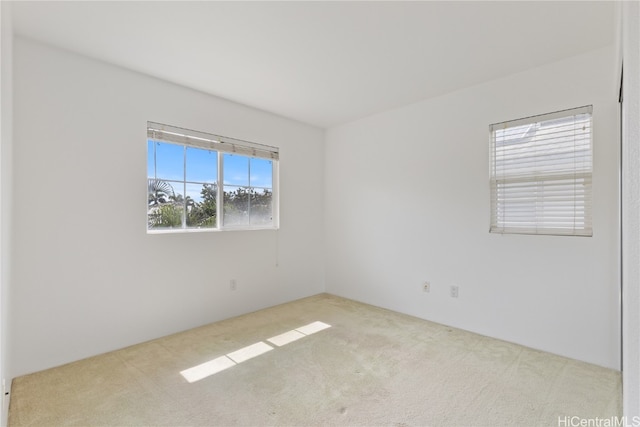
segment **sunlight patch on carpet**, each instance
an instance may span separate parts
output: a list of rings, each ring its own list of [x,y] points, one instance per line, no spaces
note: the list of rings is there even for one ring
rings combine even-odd
[[[302,333],[295,330],[290,331],[286,332],[277,336],[270,338],[267,341],[279,347],[290,343],[306,336],[306,335]]]
[[[189,383],[193,383],[209,376],[213,375],[237,364],[226,356],[222,356],[215,359],[182,371],[180,373]]]
[[[310,335],[320,331],[331,327],[332,326],[320,321],[317,321],[295,329],[298,330],[296,331],[303,333],[305,335]]]
[[[275,349],[266,343],[261,341],[212,360],[182,371],[179,373],[190,383],[201,380],[245,361]],[[272,344],[280,347],[310,335],[331,327],[332,326],[320,321],[316,321],[267,339]]]
[[[263,342],[259,342],[243,348],[226,355],[236,363],[240,363],[270,351],[274,348]]]

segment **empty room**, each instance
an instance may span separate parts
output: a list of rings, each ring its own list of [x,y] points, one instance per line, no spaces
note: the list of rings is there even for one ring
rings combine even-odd
[[[317,426],[640,426],[640,4],[636,1],[217,2],[213,1],[1,1],[0,8],[0,377],[2,384],[1,424],[12,426]]]

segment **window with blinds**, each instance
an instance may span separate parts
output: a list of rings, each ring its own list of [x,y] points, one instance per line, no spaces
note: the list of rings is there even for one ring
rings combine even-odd
[[[152,232],[167,230],[178,231],[272,228],[277,228],[277,167],[279,156],[278,148],[151,122],[147,124],[147,174],[148,186],[147,231]]]
[[[491,232],[504,233],[592,236],[592,105],[490,125],[491,143],[491,183]]]

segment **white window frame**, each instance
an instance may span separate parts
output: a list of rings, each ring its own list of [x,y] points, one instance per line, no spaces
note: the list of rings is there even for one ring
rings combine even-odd
[[[589,105],[582,107],[529,117],[490,125],[490,191],[491,195],[490,232],[505,234],[531,234],[592,237],[593,117],[593,107]]]
[[[260,230],[279,229],[279,148],[242,140],[149,121],[147,125],[147,142],[150,140],[187,147],[199,148],[217,152],[217,176],[216,215],[216,227],[195,228],[187,228],[183,219],[182,227],[166,228],[149,228],[148,213],[149,206],[147,204],[147,234],[203,232],[237,230]],[[225,154],[233,154],[251,158],[269,159],[272,163],[272,224],[260,225],[243,224],[231,225],[224,225],[224,162],[223,158]],[[252,187],[250,180],[248,188],[263,188],[261,187]],[[185,184],[192,183],[185,178]],[[228,185],[232,187],[239,187],[236,185]]]

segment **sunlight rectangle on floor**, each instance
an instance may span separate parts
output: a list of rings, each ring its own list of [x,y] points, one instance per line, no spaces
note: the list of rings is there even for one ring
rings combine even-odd
[[[266,340],[279,347],[290,343],[306,336],[306,335],[295,330],[292,330]]]
[[[274,348],[263,342],[259,342],[243,348],[226,355],[236,363],[240,363],[252,358],[256,357],[273,349]]]
[[[296,330],[304,334],[305,335],[310,335],[320,331],[331,327],[331,325],[329,325],[323,322],[319,321],[315,321],[315,322],[309,324],[298,328]]]
[[[217,358],[193,367],[180,372],[183,377],[190,383],[198,381],[209,376],[213,375],[226,369],[236,365],[237,364],[226,356],[222,356]]]

